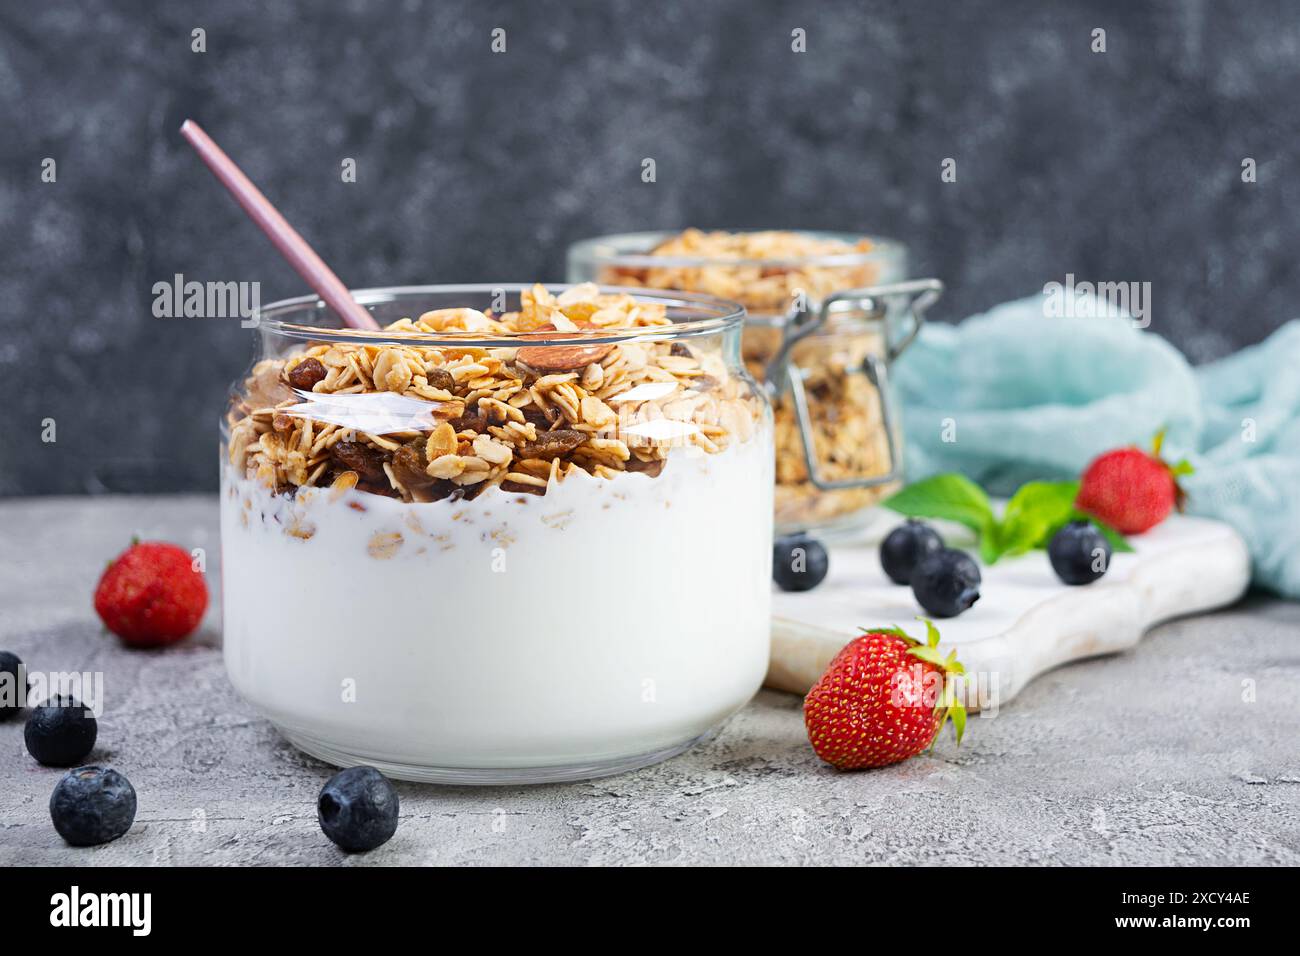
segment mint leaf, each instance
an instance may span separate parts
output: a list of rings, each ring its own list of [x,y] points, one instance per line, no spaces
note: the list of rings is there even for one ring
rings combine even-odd
[[[991,514],[989,520],[979,533],[979,548],[981,560],[986,564],[992,565],[1004,552],[1001,541],[1000,527],[996,519]]]
[[[934,476],[908,485],[882,502],[884,506],[909,517],[926,517],[954,521],[984,535],[984,531],[994,520],[988,497],[978,485],[960,474],[949,473]]]
[[[1084,519],[1096,525],[1116,553],[1133,552],[1132,548],[1119,532],[1074,507],[1080,485],[1078,481],[1053,482],[1033,481],[1022,485],[1009,500],[1000,521],[994,514],[987,495],[977,484],[960,474],[948,472],[908,485],[881,503],[888,508],[909,517],[943,519],[961,524],[978,533],[980,561],[993,565],[999,558],[1045,547],[1058,529],[1071,520]]]
[[[1007,503],[999,531],[999,545],[1003,554],[1020,554],[1044,545],[1050,538],[1054,531],[1070,519],[1079,488],[1078,481],[1056,482],[1033,481],[1022,485]]]

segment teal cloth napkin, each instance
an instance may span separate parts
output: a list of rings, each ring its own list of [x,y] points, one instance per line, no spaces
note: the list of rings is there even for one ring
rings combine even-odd
[[[1300,599],[1300,320],[1283,325],[1265,341],[1219,361],[1194,369],[1169,342],[1121,317],[1109,317],[1045,317],[1041,295],[997,306],[956,326],[927,325],[894,367],[895,391],[902,403],[908,480],[948,471],[961,471],[996,494],[1008,495],[1028,479],[1061,480],[1076,477],[1096,454],[1128,443],[1148,448],[1156,431],[1166,429],[1164,456],[1171,461],[1187,456],[1197,471],[1182,480],[1189,513],[1221,519],[1236,527],[1251,548],[1255,584]]]

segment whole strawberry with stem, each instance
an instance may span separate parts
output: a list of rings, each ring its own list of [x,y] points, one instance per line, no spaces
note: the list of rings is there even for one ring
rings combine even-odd
[[[804,718],[810,741],[819,758],[842,770],[879,767],[905,760],[930,748],[947,720],[952,718],[958,744],[965,730],[966,714],[951,677],[965,673],[953,650],[946,658],[938,649],[940,634],[929,620],[922,618],[928,631],[924,645],[896,626],[867,630],[843,648],[804,700]]]
[[[199,625],[208,604],[208,593],[202,573],[196,569],[190,554],[171,543],[133,541],[129,548],[110,563],[100,580],[94,596],[95,609],[106,627],[131,647],[160,647],[182,640]]]
[[[1133,447],[1111,450],[1094,459],[1083,473],[1075,507],[1124,534],[1143,533],[1163,521],[1175,507],[1181,508],[1183,495],[1176,479],[1193,471],[1185,459],[1171,466],[1160,457],[1164,434],[1162,430],[1154,437],[1152,453]]]

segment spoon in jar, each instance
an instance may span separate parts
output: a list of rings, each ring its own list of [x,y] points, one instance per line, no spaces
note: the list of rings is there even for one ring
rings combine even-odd
[[[219,146],[192,120],[186,119],[179,131],[253,221],[261,228],[282,255],[308,284],[352,329],[378,330],[378,324],[370,313],[357,302],[339,278]]]

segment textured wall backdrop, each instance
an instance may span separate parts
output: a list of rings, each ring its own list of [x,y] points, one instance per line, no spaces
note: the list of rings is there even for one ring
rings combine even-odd
[[[938,317],[954,320],[1073,273],[1082,279],[1151,281],[1153,327],[1200,361],[1256,341],[1298,311],[1296,147],[1300,147],[1300,13],[1289,3],[1044,3],[1039,0],[892,3],[715,1],[690,3],[238,2],[205,5],[8,0],[0,10],[0,284],[0,494],[213,489],[217,418],[225,388],[249,360],[252,335],[232,320],[161,320],[151,316],[152,284],[180,272],[192,280],[260,280],[264,301],[305,291],[176,134],[185,116],[201,121],[352,285],[562,278],[565,244],[598,232],[688,226],[851,228],[900,237],[913,247],[915,267],[950,283]],[[641,158],[656,158],[658,182],[640,182]],[[507,29],[507,53],[489,51],[492,28]],[[940,182],[943,158],[957,159],[957,183]],[[357,182],[341,182],[342,158],[356,158]],[[808,52],[791,52],[792,29],[806,29]],[[1259,182],[1242,183],[1241,161],[1255,159]],[[1106,29],[1106,53],[1089,50],[1094,27]],[[57,160],[57,182],[41,182],[44,158]],[[206,53],[191,52],[193,28],[206,30]],[[43,420],[55,419],[57,442],[41,441]]]

